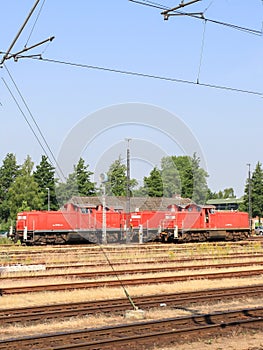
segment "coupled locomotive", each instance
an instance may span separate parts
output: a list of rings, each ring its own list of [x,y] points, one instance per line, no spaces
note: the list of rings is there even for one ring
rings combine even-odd
[[[235,211],[216,211],[213,206],[201,206],[193,203],[184,206],[170,205],[164,210],[137,210],[126,212],[119,208],[104,208],[100,205],[76,206],[69,204],[61,211],[34,211],[18,213],[14,238],[24,244],[57,244],[78,242],[101,243],[147,242],[151,241],[172,242],[176,243],[183,242],[202,242],[212,240],[223,240],[230,241],[246,239],[250,235],[249,218],[247,213]]]

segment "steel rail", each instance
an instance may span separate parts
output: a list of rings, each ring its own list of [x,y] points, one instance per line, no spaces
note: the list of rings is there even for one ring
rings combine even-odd
[[[28,307],[5,309],[0,309],[0,325],[3,327],[8,324],[26,323],[45,322],[54,319],[64,319],[68,317],[78,317],[103,313],[120,314],[130,308],[130,304],[126,298],[117,298],[106,300],[97,300],[86,302],[67,303],[32,307]],[[135,303],[140,309],[161,308],[174,308],[179,309],[187,305],[199,305],[206,303],[236,299],[249,296],[255,298],[263,295],[263,284],[260,285],[214,289],[209,289],[200,291],[162,294],[137,297],[132,297]]]
[[[238,253],[218,255],[216,254],[212,256],[211,255],[207,255],[199,257],[195,257],[191,256],[187,257],[183,256],[178,258],[177,252],[169,251],[168,250],[167,254],[162,256],[149,258],[147,259],[138,257],[128,257],[124,259],[123,258],[119,259],[114,258],[110,260],[115,264],[113,265],[118,264],[125,263],[125,264],[134,262],[138,263],[159,262],[163,262],[167,261],[172,262],[185,262],[194,260],[197,261],[209,260],[224,259],[233,259],[231,258],[239,259],[248,258],[263,257],[262,253],[255,252],[245,253],[247,254],[242,253]],[[93,263],[82,261],[80,259],[82,255],[78,255],[78,260],[71,260],[66,262],[71,264],[75,263],[82,264],[85,266],[92,266],[100,264],[104,264],[108,265],[106,261],[100,257],[100,259],[96,260],[93,259]],[[1,256],[0,259],[0,265],[5,266],[11,266],[19,264],[19,259],[13,258],[17,261],[9,262],[1,262]],[[46,268],[56,268],[56,266],[63,267],[65,266],[65,264],[61,265],[61,263],[57,264],[52,263],[48,263]],[[28,255],[22,258],[28,260],[26,261],[21,260],[24,265],[32,264],[32,262],[28,262],[29,257]],[[45,264],[42,255],[37,263],[41,264]],[[174,254],[174,256],[170,256],[169,254]],[[13,257],[9,257],[10,260]],[[36,263],[34,260],[34,266]],[[68,266],[71,267],[72,265]]]
[[[113,265],[116,266],[132,264],[137,263],[143,264],[144,263],[148,264],[149,263],[180,263],[189,262],[193,261],[193,257],[185,258],[180,258],[180,259],[169,256],[168,255],[165,259],[161,258],[153,259],[155,258],[149,259],[142,259],[138,260],[136,257],[136,260],[127,261],[127,259],[121,260],[116,261],[112,260]],[[66,268],[76,268],[85,267],[104,266],[108,266],[108,263],[104,261],[96,261],[94,264],[82,262],[73,265],[59,264],[50,264],[46,266],[47,271],[48,270]],[[251,254],[249,255],[236,256],[231,257],[227,256],[221,257],[195,257],[194,260],[197,261],[208,261],[237,259],[254,258],[262,258],[263,254]]]
[[[263,307],[251,308],[205,314],[194,314],[191,316],[172,318],[150,321],[136,322],[128,324],[98,328],[84,329],[74,331],[23,337],[0,341],[0,349],[10,349],[14,350],[31,349],[51,349],[55,350],[64,349],[127,349],[138,349],[138,344],[140,344],[140,349],[144,348],[148,349],[154,346],[179,341],[195,334],[202,336],[209,334],[209,337],[216,334],[228,332],[234,328],[241,327],[246,327],[261,328],[263,320]]]
[[[3,245],[3,248],[7,247],[10,248],[16,248],[6,250],[7,253],[26,254],[30,253],[31,255],[42,253],[48,253],[52,252],[63,253],[67,251],[79,253],[81,251],[85,252],[88,250],[90,254],[101,254],[100,246],[88,245],[57,245],[54,249],[54,246],[43,246],[36,248],[34,246],[32,251],[32,247],[19,247],[12,245]],[[139,248],[138,251],[162,251],[166,252],[171,249],[179,251],[196,250],[203,245],[200,243],[183,243],[176,245],[170,245],[160,244],[151,244],[139,245],[137,244],[125,245],[105,246],[104,249],[109,253],[117,253],[125,251],[134,251],[134,248]],[[234,249],[243,246],[251,245],[255,239],[251,236],[247,241],[231,242],[207,242],[203,244],[212,246],[221,247],[225,247],[229,246]],[[253,237],[258,239],[263,241],[263,237]],[[3,250],[0,254],[5,253]]]
[[[251,261],[249,262],[225,263],[218,264],[202,265],[170,266],[153,267],[145,268],[134,269],[114,270],[110,270],[87,272],[72,272],[70,273],[66,272],[58,274],[41,274],[37,271],[33,271],[36,275],[29,275],[25,274],[17,276],[12,275],[10,276],[2,276],[0,272],[0,282],[23,280],[23,281],[28,280],[40,279],[42,280],[54,278],[71,278],[75,279],[84,278],[96,279],[102,276],[128,275],[141,274],[154,273],[169,272],[173,272],[189,270],[195,270],[218,269],[229,268],[253,266],[258,265],[263,265],[263,261]],[[19,271],[20,275],[22,273]]]
[[[187,275],[179,276],[157,277],[140,278],[128,279],[122,278],[121,281],[123,285],[127,286],[147,284],[174,283],[174,282],[204,279],[213,279],[232,278],[236,278],[256,276],[263,274],[263,269],[259,269],[255,270],[240,271],[230,272],[224,272],[191,274]],[[120,285],[119,280],[105,280],[101,281],[75,282],[66,283],[40,285],[34,286],[29,286],[0,288],[0,295],[16,294],[49,291],[56,291],[92,288],[107,287],[115,287]]]

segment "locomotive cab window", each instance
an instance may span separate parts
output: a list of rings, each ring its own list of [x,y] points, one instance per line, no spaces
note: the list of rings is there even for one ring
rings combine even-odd
[[[205,223],[209,223],[209,211],[207,210],[205,210]]]
[[[81,208],[81,213],[86,214],[92,213],[92,209],[90,208]]]

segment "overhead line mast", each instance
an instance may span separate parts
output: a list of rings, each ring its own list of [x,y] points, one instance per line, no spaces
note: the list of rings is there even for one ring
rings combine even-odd
[[[29,13],[26,19],[11,44],[7,51],[3,57],[0,63],[1,66],[7,58],[8,60],[8,56],[14,45],[18,39],[23,30],[27,23],[34,11],[40,1],[41,0],[36,0],[36,1],[33,7]]]
[[[5,61],[6,60],[12,58],[13,56],[15,60],[16,59],[18,55],[33,48],[43,44],[54,39],[54,36],[53,36],[28,48],[26,47],[24,47],[24,49],[14,54],[9,55],[11,51],[22,32],[33,13],[35,9],[40,1],[41,0],[36,0],[35,4],[34,5],[30,11],[28,15],[18,32],[7,51],[6,52],[3,57],[0,63],[0,66],[2,66]]]
[[[126,242],[129,243],[130,241],[130,210],[131,212],[130,203],[130,199],[131,195],[130,190],[130,144],[131,138],[125,138],[125,141],[127,141],[127,177],[126,182],[127,180],[126,189],[126,194],[127,206],[126,210],[128,214],[127,216],[126,225]]]

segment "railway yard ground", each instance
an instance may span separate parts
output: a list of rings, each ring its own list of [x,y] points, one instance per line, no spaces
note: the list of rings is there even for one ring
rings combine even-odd
[[[30,247],[14,245],[0,247],[0,349],[150,349],[177,350],[200,349],[219,350],[223,349],[256,350],[263,349],[263,240],[260,236],[258,239],[236,242],[225,242],[176,244],[112,245],[105,246],[87,245],[57,246],[36,246]]]

